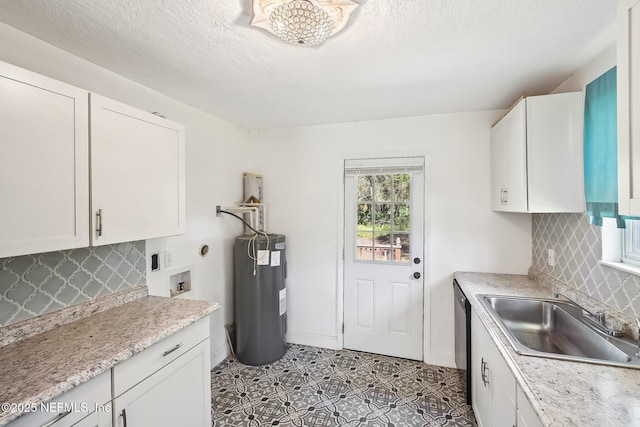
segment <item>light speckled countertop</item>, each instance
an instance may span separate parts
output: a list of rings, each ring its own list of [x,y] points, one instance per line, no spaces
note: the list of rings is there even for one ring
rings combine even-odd
[[[454,275],[478,316],[490,332],[500,352],[506,360],[521,387],[545,426],[601,427],[606,426],[640,426],[640,370],[583,363],[520,355],[515,351],[483,305],[477,299],[478,294],[490,294],[541,297],[551,297],[552,290],[549,285],[529,279],[527,276],[456,272]]]
[[[215,311],[220,306],[216,303],[149,296],[142,297],[16,341],[0,348],[0,403],[22,403],[39,404],[47,401],[94,377],[167,337]],[[0,426],[5,425],[22,414],[9,412],[0,412]]]

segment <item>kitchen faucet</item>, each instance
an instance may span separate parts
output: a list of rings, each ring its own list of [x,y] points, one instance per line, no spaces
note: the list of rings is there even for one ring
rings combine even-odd
[[[553,293],[554,298],[558,298],[561,296],[579,308],[583,311],[583,318],[599,330],[609,335],[616,337],[622,336],[622,331],[610,329],[610,328],[606,326],[605,315],[604,311],[598,310],[595,314],[585,308],[567,296],[557,291]],[[637,355],[640,354],[640,339],[639,342],[639,351]],[[640,329],[640,319],[638,324]]]

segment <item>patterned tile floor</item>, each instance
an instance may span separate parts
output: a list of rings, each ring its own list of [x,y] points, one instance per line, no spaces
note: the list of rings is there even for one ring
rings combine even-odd
[[[457,370],[425,364],[420,362],[347,350],[338,351],[298,345],[289,345],[284,357],[273,364],[257,367],[243,365],[231,357],[212,369],[212,417],[214,426],[347,426],[405,427],[412,426],[476,426],[472,410],[465,402],[464,390]]]

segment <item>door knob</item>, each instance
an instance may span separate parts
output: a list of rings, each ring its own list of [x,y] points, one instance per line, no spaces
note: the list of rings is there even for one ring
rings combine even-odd
[[[419,279],[421,276],[420,272],[415,272],[414,271],[413,276],[415,279]]]
[[[420,258],[416,257],[413,260],[413,262],[416,264],[420,264],[421,260]]]

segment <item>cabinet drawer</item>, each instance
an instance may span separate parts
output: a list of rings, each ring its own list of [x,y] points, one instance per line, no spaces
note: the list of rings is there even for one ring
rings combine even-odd
[[[166,365],[198,344],[209,337],[209,319],[206,317],[157,343],[145,350],[113,368],[113,389],[115,398],[120,395]]]
[[[102,412],[101,417],[111,420],[111,409],[110,405],[111,393],[111,372],[107,371],[95,378],[81,384],[49,402],[37,406],[37,411],[29,413],[9,424],[10,427],[24,427],[45,426],[56,427],[71,426],[97,410]]]

